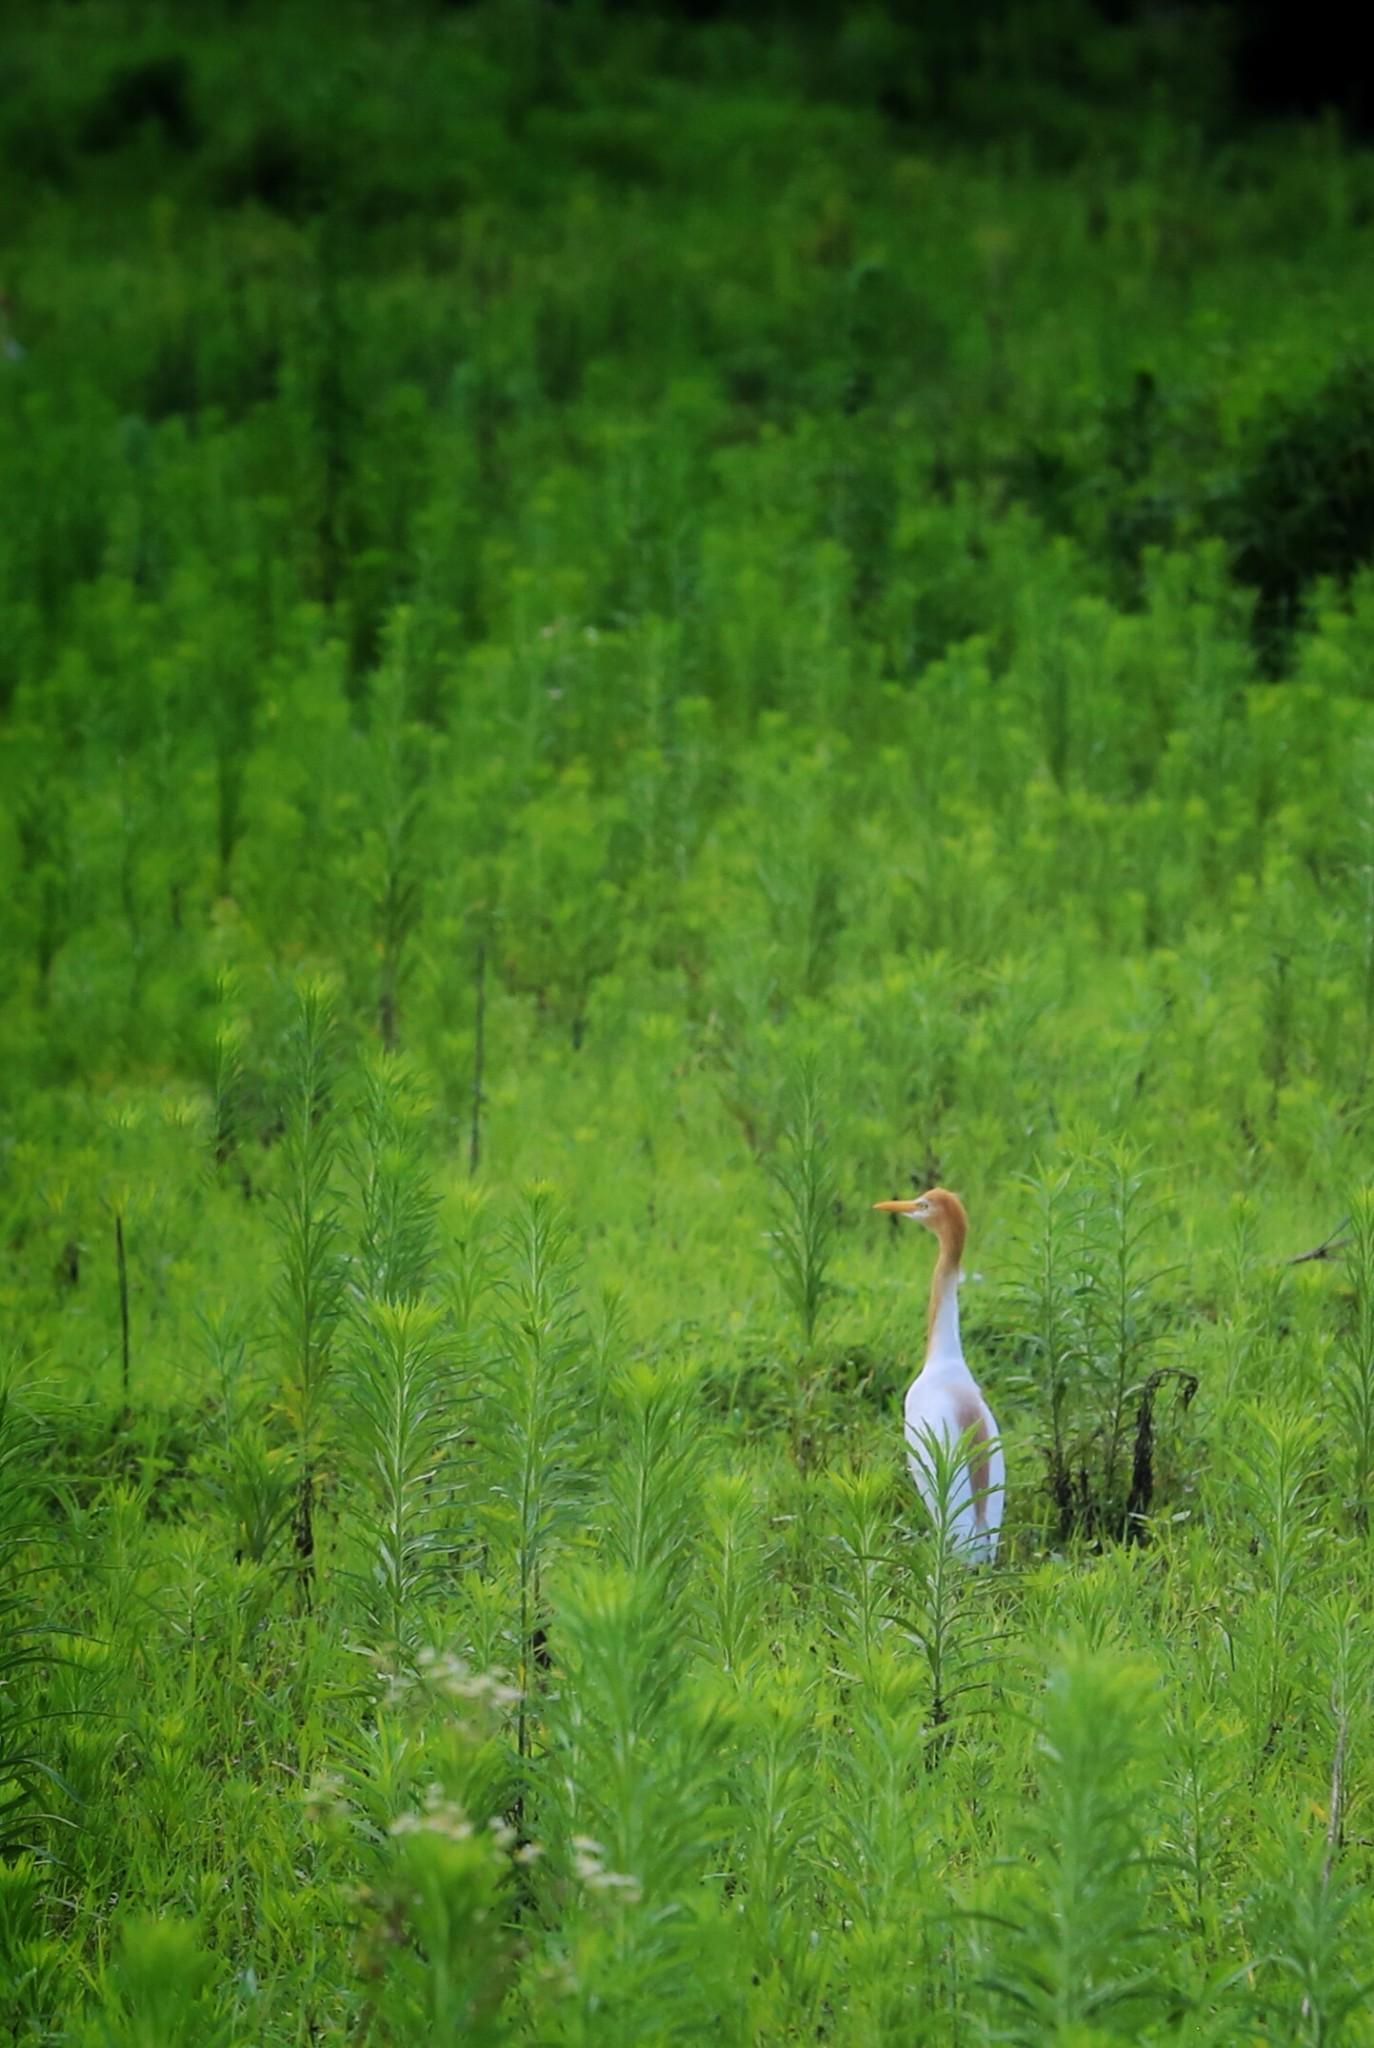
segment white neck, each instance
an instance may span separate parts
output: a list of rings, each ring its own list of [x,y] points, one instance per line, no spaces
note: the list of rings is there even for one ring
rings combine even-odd
[[[939,1369],[954,1366],[967,1370],[962,1350],[959,1320],[958,1293],[960,1275],[957,1268],[938,1271],[932,1293],[925,1362],[925,1367]]]

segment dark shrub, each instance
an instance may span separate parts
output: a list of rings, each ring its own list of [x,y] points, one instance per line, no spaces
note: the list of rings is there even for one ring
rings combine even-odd
[[[169,145],[188,151],[197,145],[200,131],[190,99],[191,71],[185,55],[174,53],[115,68],[87,114],[80,133],[85,148],[103,152],[116,150],[130,141],[149,122],[160,127]]]
[[[1234,577],[1258,591],[1254,622],[1255,644],[1263,671],[1274,676],[1284,671],[1309,586],[1321,576],[1344,580],[1374,553],[1374,367],[1361,360],[1344,365],[1305,405],[1278,403],[1253,464],[1218,498],[1211,522],[1232,544]]]
[[[272,116],[261,120],[243,145],[224,166],[217,181],[218,197],[232,205],[254,201],[285,218],[298,219],[318,210],[323,203],[329,179],[317,153],[284,120]]]

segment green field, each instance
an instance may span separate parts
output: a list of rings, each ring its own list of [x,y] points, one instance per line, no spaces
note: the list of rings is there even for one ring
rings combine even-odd
[[[101,2048],[308,2044],[836,2044],[1373,2043],[1374,1076],[1374,157],[1328,120],[1263,127],[1235,113],[1213,15],[1039,4],[705,21],[590,4],[11,4],[0,48],[0,2038]],[[906,1472],[900,1402],[921,1360],[931,1244],[870,1205],[936,1183],[959,1190],[972,1218],[964,1336],[1004,1431],[1009,1497],[996,1568],[965,1571],[935,1539]]]

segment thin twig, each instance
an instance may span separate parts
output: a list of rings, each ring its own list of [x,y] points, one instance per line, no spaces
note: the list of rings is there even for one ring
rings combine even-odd
[[[1333,1758],[1328,1821],[1325,1839],[1325,1852],[1319,1881],[1324,1892],[1328,1885],[1341,1832],[1344,1762],[1349,1718],[1343,1709],[1337,1716],[1337,1736]],[[1301,2016],[1305,2020],[1311,2016],[1311,1996],[1305,1993],[1301,2005]]]
[[[1343,1778],[1348,1726],[1348,1716],[1343,1709],[1338,1716],[1336,1742],[1333,1759],[1325,1853],[1321,1874],[1322,1887],[1328,1884],[1336,1851],[1339,1844],[1343,1811]]]
[[[485,1017],[485,990],[486,944],[483,938],[478,944],[475,966],[476,997],[475,1002],[474,1063],[471,1096],[471,1113],[468,1167],[469,1177],[475,1176],[479,1165],[481,1142],[481,1116],[483,1104]]]
[[[1347,1216],[1326,1239],[1313,1248],[1281,1261],[1284,1265],[1295,1266],[1304,1263],[1327,1260],[1340,1256],[1349,1239],[1350,1220]]]
[[[127,1410],[129,1400],[130,1354],[129,1290],[122,1213],[117,1210],[115,1214],[115,1235],[121,1335],[122,1391],[124,1405]]]

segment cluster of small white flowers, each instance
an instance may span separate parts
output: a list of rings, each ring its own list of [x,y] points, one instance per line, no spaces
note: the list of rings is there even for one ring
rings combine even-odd
[[[421,1808],[401,1814],[391,1823],[389,1831],[394,1838],[426,1833],[457,1841],[472,1839],[476,1830],[460,1803],[449,1798],[440,1784],[434,1782],[425,1792]],[[521,1843],[516,1829],[500,1816],[492,1816],[487,1823],[487,1832],[498,1850],[511,1856],[511,1861],[524,1865],[533,1864],[543,1853],[542,1847],[532,1842]]]
[[[422,1808],[401,1814],[391,1824],[389,1832],[394,1837],[425,1833],[438,1835],[451,1840],[469,1840],[474,1832],[473,1825],[460,1804],[446,1797],[442,1786],[433,1783],[426,1791]]]
[[[310,1823],[318,1825],[347,1818],[350,1811],[345,1795],[345,1781],[339,1773],[322,1769],[316,1771],[304,1792],[305,1816]]]
[[[621,1896],[629,1904],[638,1903],[642,1897],[642,1887],[639,1880],[632,1875],[608,1869],[604,1862],[604,1846],[586,1834],[572,1837],[574,1875],[590,1890]]]
[[[419,1693],[429,1697],[437,1694],[452,1700],[484,1705],[497,1714],[510,1711],[520,1701],[520,1690],[499,1672],[474,1672],[456,1653],[426,1648],[418,1654],[415,1673],[402,1672],[389,1675],[386,1697],[386,1706],[394,1708],[407,1704]]]

